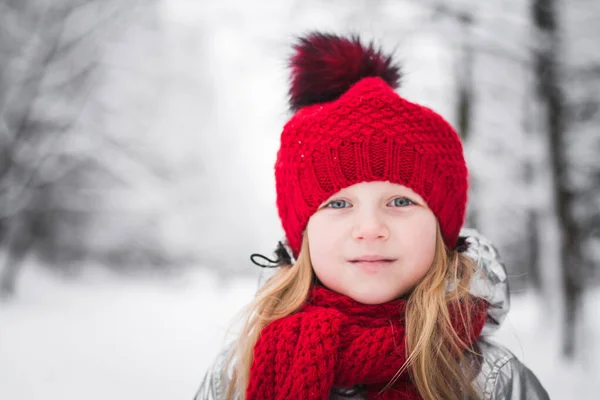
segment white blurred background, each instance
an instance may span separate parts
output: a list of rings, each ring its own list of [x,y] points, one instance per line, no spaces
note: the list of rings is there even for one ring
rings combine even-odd
[[[471,175],[468,224],[495,242],[509,270],[513,304],[511,313],[496,339],[506,345],[535,372],[554,399],[596,399],[600,390],[600,132],[600,2],[591,0],[416,1],[412,0],[219,1],[185,0],[0,0],[0,399],[191,399],[239,310],[255,292],[260,271],[248,260],[251,252],[270,254],[283,235],[276,212],[273,169],[280,132],[287,119],[287,61],[295,36],[314,30],[343,34],[358,33],[366,40],[374,39],[403,65],[404,79],[398,93],[442,113],[462,134]]]

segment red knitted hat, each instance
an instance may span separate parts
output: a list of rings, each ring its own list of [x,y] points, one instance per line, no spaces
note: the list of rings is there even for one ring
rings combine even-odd
[[[363,46],[358,37],[345,38],[328,34],[312,33],[299,39],[290,63],[292,72],[290,94],[291,109],[295,113],[284,127],[275,167],[277,206],[288,243],[296,257],[299,253],[303,234],[309,219],[321,203],[343,188],[365,181],[388,181],[409,187],[423,198],[438,219],[445,243],[450,249],[454,249],[465,217],[468,186],[468,173],[459,136],[447,121],[429,108],[407,101],[395,92],[400,76],[398,67],[393,65],[389,56],[385,56],[371,44],[367,47]]]

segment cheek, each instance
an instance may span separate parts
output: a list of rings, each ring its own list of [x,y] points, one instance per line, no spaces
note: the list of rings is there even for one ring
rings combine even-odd
[[[402,246],[401,254],[407,255],[411,260],[411,264],[418,270],[424,269],[427,270],[433,261],[435,253],[437,233],[437,223],[434,215],[425,214],[416,219],[410,224],[404,224],[398,231],[399,238],[398,241]]]
[[[335,248],[343,234],[344,229],[340,224],[330,220],[327,215],[316,214],[309,221],[306,229],[309,242],[309,247],[312,249],[331,249]]]
[[[310,230],[308,231],[309,245],[309,250],[310,258],[313,270],[319,280],[321,281],[328,280],[326,275],[328,270],[326,266],[331,264],[328,258],[332,255],[328,253],[326,245],[322,240],[319,235],[321,231],[315,231],[311,236]]]
[[[319,219],[315,218],[310,220],[307,226],[307,238],[309,243],[310,257],[314,268],[317,269],[322,263],[326,262],[326,258],[328,254],[328,248],[331,246],[328,240],[328,226]]]
[[[326,218],[322,218],[318,215],[310,220],[307,226],[307,236],[309,244],[309,250],[312,265],[315,272],[320,278],[322,274],[332,269],[339,260],[339,250],[341,247],[341,230],[326,220]]]
[[[431,223],[421,225],[421,229],[417,233],[417,238],[419,243],[418,247],[425,258],[433,260],[436,245],[437,235],[437,229],[436,225],[435,220],[429,222]]]

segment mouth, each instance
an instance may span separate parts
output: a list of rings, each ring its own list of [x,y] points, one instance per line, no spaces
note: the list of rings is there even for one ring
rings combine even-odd
[[[393,262],[397,260],[396,258],[393,258],[375,255],[365,255],[367,256],[363,256],[349,260],[350,263],[364,264],[373,263],[389,263]]]
[[[364,273],[369,274],[377,274],[383,271],[388,269],[397,259],[386,258],[378,257],[380,258],[366,259],[361,258],[357,259],[349,260],[350,264],[358,268]]]
[[[354,260],[350,261],[351,264],[362,265],[385,265],[393,263],[393,262],[397,260],[387,259],[383,259],[379,260]]]
[[[396,260],[395,258],[384,257],[380,256],[365,256],[349,260],[350,264],[354,265],[358,267],[365,272],[370,273],[375,273],[384,269],[389,266],[393,264]]]

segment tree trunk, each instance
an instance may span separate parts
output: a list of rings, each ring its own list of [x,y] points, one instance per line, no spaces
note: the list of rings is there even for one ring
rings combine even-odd
[[[5,237],[7,256],[3,263],[3,267],[0,271],[0,299],[12,297],[15,291],[17,280],[22,268],[22,263],[32,244],[32,238],[29,229],[30,221],[26,221],[24,217],[14,217],[8,219],[8,227]]]
[[[532,0],[532,13],[534,25],[539,36],[539,45],[534,54],[537,80],[537,94],[544,109],[545,126],[549,141],[551,171],[553,178],[553,192],[560,234],[560,256],[565,304],[565,318],[563,322],[563,354],[570,358],[574,357],[576,328],[578,323],[582,289],[579,271],[581,258],[578,238],[579,232],[572,214],[573,195],[568,185],[567,166],[567,156],[564,139],[566,129],[564,96],[561,85],[561,78],[558,62],[560,55],[560,35],[557,19],[557,0]]]
[[[537,292],[541,291],[542,287],[539,264],[540,256],[540,244],[539,221],[539,215],[537,211],[529,209],[527,213],[528,222],[527,225],[527,254],[529,259],[527,263],[528,273],[528,282]]]
[[[471,27],[473,23],[473,17],[467,13],[457,13],[457,22],[460,26],[461,34],[461,49],[457,71],[457,119],[458,131],[463,142],[467,143],[471,137],[473,122],[474,97],[475,97],[473,69],[474,61],[474,50],[472,44],[471,31]],[[479,182],[474,173],[470,178],[470,189],[469,198],[471,199],[466,220],[466,224],[469,228],[478,229],[478,214],[476,206],[478,204],[476,200],[479,188]]]

